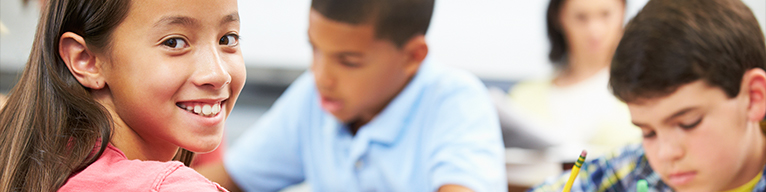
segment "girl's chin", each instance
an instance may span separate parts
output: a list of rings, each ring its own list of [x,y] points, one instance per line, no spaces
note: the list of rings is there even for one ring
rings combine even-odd
[[[187,147],[181,146],[180,147],[193,152],[198,153],[206,153],[214,151],[219,145],[221,143],[219,139],[219,142],[211,143],[203,145],[199,144],[191,145],[187,145],[185,146]]]
[[[187,150],[197,153],[204,153],[209,152],[215,150],[222,142],[223,138],[222,130],[213,134],[206,135],[200,136],[182,136],[177,138],[178,146]]]

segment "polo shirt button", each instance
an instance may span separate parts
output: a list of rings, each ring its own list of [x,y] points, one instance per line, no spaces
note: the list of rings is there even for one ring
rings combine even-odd
[[[358,169],[362,169],[363,165],[363,162],[360,160],[358,160],[355,164],[355,168]]]

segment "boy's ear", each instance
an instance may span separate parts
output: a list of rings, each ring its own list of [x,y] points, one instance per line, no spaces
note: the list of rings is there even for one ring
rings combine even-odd
[[[749,120],[758,122],[762,120],[766,114],[766,71],[760,68],[754,68],[756,69],[751,69],[745,72],[742,83],[743,83],[742,91],[746,91],[747,96],[748,100],[748,118]]]
[[[66,32],[60,37],[59,46],[59,54],[69,70],[79,83],[86,87],[93,89],[100,89],[104,87],[105,83],[103,76],[100,69],[101,66],[97,64],[96,57],[93,52],[89,50],[86,43],[82,37],[72,32]]]
[[[405,68],[405,72],[409,75],[414,75],[418,71],[419,67],[426,57],[428,53],[428,46],[425,39],[425,35],[417,35],[409,40],[403,47],[403,49],[405,52],[407,59]]]

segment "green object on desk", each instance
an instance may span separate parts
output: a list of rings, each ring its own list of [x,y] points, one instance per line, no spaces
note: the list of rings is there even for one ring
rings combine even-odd
[[[646,180],[642,179],[640,180],[639,180],[636,187],[637,187],[637,192],[648,192],[648,184]]]

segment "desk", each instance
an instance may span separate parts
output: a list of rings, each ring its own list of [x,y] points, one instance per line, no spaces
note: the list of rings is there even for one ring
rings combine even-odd
[[[506,171],[507,175],[509,192],[514,192],[525,191],[532,187],[541,183],[547,178],[559,175],[563,172],[562,167],[562,163],[556,157],[556,156],[547,151],[532,150],[516,148],[506,148]]]

